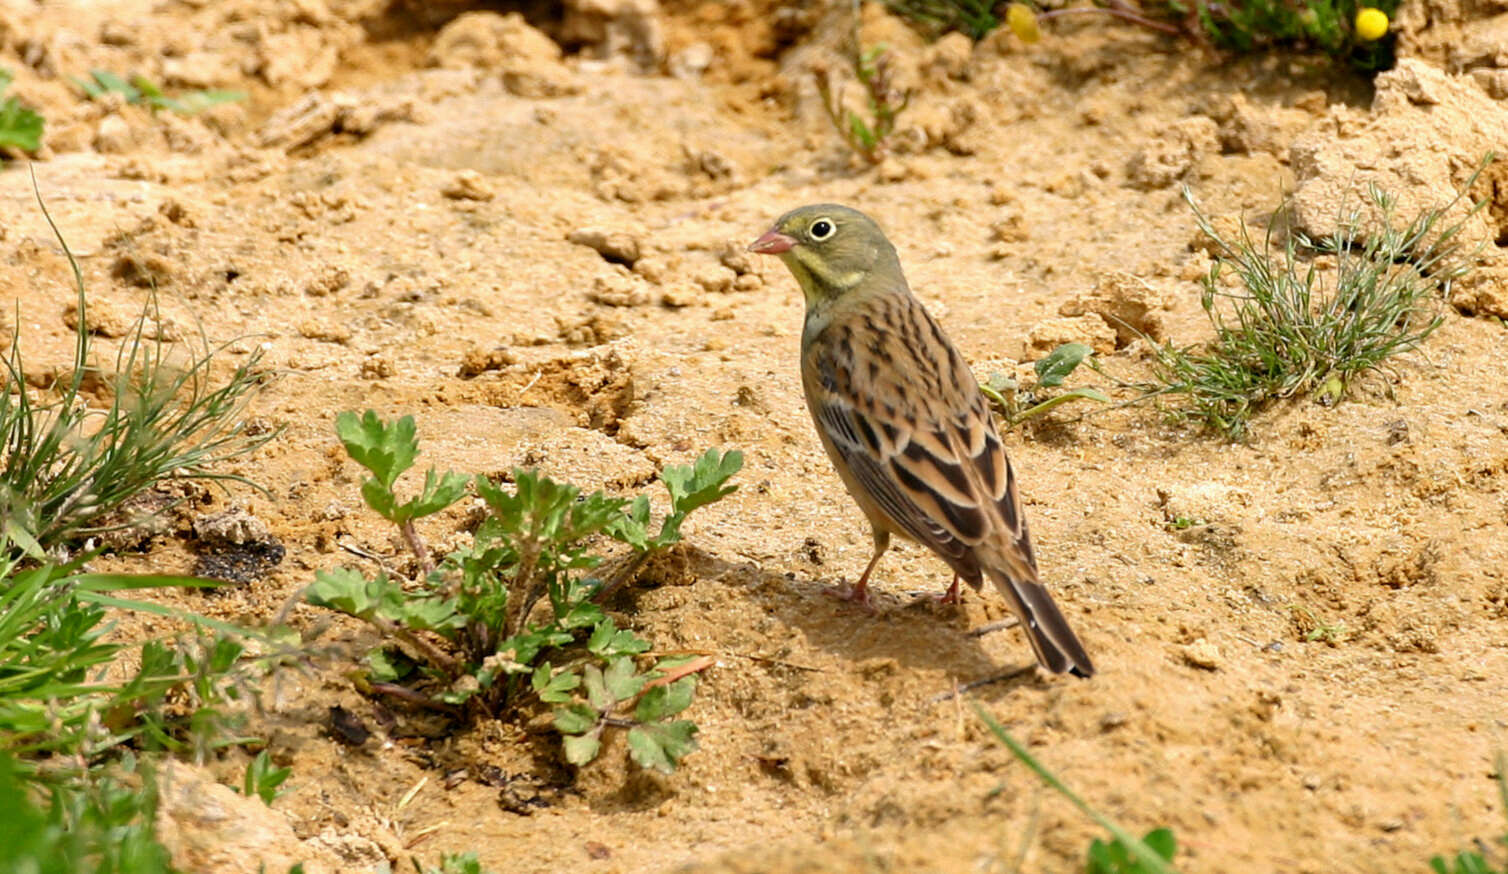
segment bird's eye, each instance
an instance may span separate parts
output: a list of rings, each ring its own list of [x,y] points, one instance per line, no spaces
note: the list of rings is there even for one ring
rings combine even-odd
[[[835,231],[835,226],[831,220],[824,218],[819,218],[809,227],[809,233],[812,239],[819,241],[824,240],[832,236]]]

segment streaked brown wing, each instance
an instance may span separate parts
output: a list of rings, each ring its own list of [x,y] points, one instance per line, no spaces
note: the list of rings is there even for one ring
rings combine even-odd
[[[896,295],[877,302],[863,315],[829,326],[832,335],[812,347],[811,370],[821,388],[810,399],[814,416],[853,477],[899,529],[932,549],[961,572],[978,567],[973,552],[983,544],[1025,579],[1036,579],[1035,563],[1020,508],[1014,474],[970,368],[919,303],[908,295]],[[854,347],[865,349],[870,364],[879,359],[886,367],[861,367],[851,360]]]
[[[886,426],[872,422],[846,402],[828,401],[817,409],[817,419],[844,465],[871,499],[901,531],[935,551],[951,564],[966,561],[975,543],[964,541],[955,528],[940,521],[945,515],[939,504],[931,503],[926,510],[917,500],[919,494],[907,484],[917,476],[904,464],[897,464],[891,448],[897,444],[886,440]],[[962,508],[952,507],[954,514],[962,515]]]

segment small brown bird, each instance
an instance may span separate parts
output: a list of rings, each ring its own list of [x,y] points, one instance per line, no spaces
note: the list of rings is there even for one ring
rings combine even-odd
[[[875,553],[847,597],[867,604],[869,578],[894,533],[925,545],[945,561],[956,574],[944,600],[957,600],[960,577],[978,590],[985,574],[995,583],[1025,631],[1039,663],[1052,672],[1092,676],[1093,664],[1040,580],[1014,474],[977,383],[965,359],[909,289],[894,248],[873,219],[844,205],[822,204],[800,207],[779,218],[771,229],[748,247],[751,252],[780,256],[806,295],[806,312],[801,349],[801,370],[806,399],[819,435],[842,480],[871,523]]]

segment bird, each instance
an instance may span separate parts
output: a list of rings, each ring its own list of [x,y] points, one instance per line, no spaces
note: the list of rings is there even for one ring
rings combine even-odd
[[[780,257],[802,290],[806,304],[799,366],[807,405],[821,441],[843,483],[871,525],[874,551],[859,580],[841,596],[868,605],[870,576],[895,535],[923,544],[950,566],[955,578],[943,600],[957,602],[960,578],[978,591],[986,575],[995,584],[1026,634],[1039,664],[1052,673],[1090,677],[1095,669],[1081,642],[1041,581],[1015,475],[983,395],[967,361],[908,287],[897,252],[875,220],[855,209],[836,204],[814,204],[790,210],[747,247],[749,252]]]

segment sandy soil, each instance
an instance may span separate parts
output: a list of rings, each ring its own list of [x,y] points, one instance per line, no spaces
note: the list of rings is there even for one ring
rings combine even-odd
[[[816,105],[809,67],[841,45],[845,9],[742,2],[524,4],[534,26],[454,3],[389,5],[371,0],[5,3],[0,6],[0,63],[18,73],[14,91],[48,115],[48,148],[33,166],[43,199],[80,259],[100,319],[132,317],[155,283],[166,315],[188,336],[197,321],[237,359],[263,344],[274,379],[253,412],[287,432],[237,469],[272,492],[216,494],[200,513],[241,505],[269,524],[288,556],[266,579],[186,601],[211,615],[263,622],[323,568],[356,561],[338,542],[393,554],[392,536],[360,509],[356,468],[339,453],[331,423],[341,409],[416,415],[428,463],[490,473],[527,463],[587,486],[632,493],[709,445],[745,451],[741,490],[687,524],[690,547],[614,604],[620,619],[666,647],[716,652],[693,709],[702,748],[668,779],[627,767],[620,745],[578,775],[507,723],[456,733],[381,707],[352,689],[337,655],[306,675],[283,675],[251,726],[294,775],[271,814],[258,803],[220,820],[240,833],[261,820],[284,843],[263,858],[311,858],[311,870],[366,870],[384,860],[472,849],[496,872],[1075,871],[1095,828],[996,745],[952,688],[1023,665],[1029,653],[1018,632],[967,633],[1005,613],[996,597],[970,595],[960,612],[912,604],[911,592],[942,590],[947,570],[917,547],[898,547],[880,568],[878,616],[822,596],[862,570],[870,539],[810,429],[795,370],[802,301],[782,266],[740,254],[775,215],[802,202],[841,201],[875,214],[899,249],[912,284],[982,374],[1030,360],[1061,339],[1096,340],[1112,373],[1143,374],[1145,344],[1119,344],[1093,312],[1139,303],[1147,330],[1185,344],[1208,337],[1196,280],[1209,263],[1179,189],[1185,183],[1217,221],[1261,224],[1288,191],[1300,225],[1322,228],[1342,191],[1376,179],[1418,204],[1445,201],[1487,148],[1508,143],[1498,8],[1433,4],[1404,14],[1400,68],[1370,83],[1301,58],[1231,62],[1094,18],[1055,28],[1035,47],[998,33],[975,47],[956,35],[929,46],[877,8],[865,8],[865,41],[889,43],[913,96],[894,155],[875,171],[853,166]],[[1044,571],[1102,672],[1090,682],[1025,675],[969,693],[1084,796],[1131,828],[1173,827],[1184,871],[1421,871],[1428,857],[1504,831],[1491,776],[1508,698],[1508,400],[1503,381],[1508,172],[1493,171],[1472,192],[1493,202],[1469,232],[1485,243],[1477,278],[1458,287],[1439,332],[1335,408],[1283,403],[1257,419],[1250,445],[1231,445],[1167,425],[1150,406],[1055,420],[1010,435]],[[69,272],[35,205],[23,161],[0,170],[0,308],[38,365],[67,362]],[[241,87],[251,98],[191,119],[80,99],[65,78],[93,68],[145,73],[172,88]],[[213,816],[189,810],[181,827],[212,830],[177,847],[191,870],[251,871],[258,851],[219,852]],[[187,572],[195,544],[186,524],[111,566]],[[631,270],[568,238],[589,227],[624,234],[640,251]],[[357,648],[367,633],[303,606],[292,618],[324,643]],[[340,705],[377,730],[359,749],[330,738],[328,709]],[[233,752],[205,773],[235,784],[246,758]],[[438,543],[459,536],[449,522],[428,532]]]

